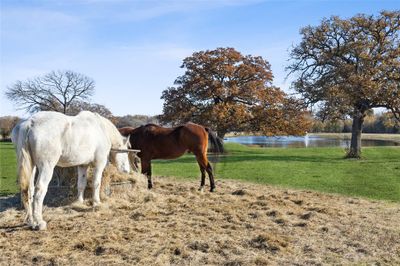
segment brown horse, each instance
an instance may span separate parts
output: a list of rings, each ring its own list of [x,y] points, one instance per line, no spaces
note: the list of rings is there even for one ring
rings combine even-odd
[[[142,173],[148,176],[148,188],[152,189],[151,170],[151,160],[156,159],[174,159],[182,156],[185,152],[190,151],[195,155],[201,171],[201,181],[200,190],[204,189],[205,181],[205,171],[208,175],[210,180],[210,191],[213,192],[215,187],[213,171],[207,157],[208,142],[210,142],[213,151],[219,153],[223,153],[223,145],[221,139],[217,137],[215,133],[208,128],[189,122],[184,125],[172,128],[166,128],[153,124],[149,124],[135,128],[129,127],[119,128],[120,133],[125,136],[130,136],[130,140],[131,148],[142,150],[137,154],[141,160]]]

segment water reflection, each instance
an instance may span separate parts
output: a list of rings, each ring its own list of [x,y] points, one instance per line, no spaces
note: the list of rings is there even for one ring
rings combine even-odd
[[[345,148],[350,146],[350,139],[340,139],[317,136],[311,136],[307,135],[302,137],[294,136],[279,136],[275,137],[257,136],[245,136],[229,137],[225,139],[226,143],[232,142],[247,145],[254,145],[264,147],[281,147],[285,148],[300,147],[341,147]],[[362,147],[371,146],[399,146],[398,142],[387,140],[362,140]]]

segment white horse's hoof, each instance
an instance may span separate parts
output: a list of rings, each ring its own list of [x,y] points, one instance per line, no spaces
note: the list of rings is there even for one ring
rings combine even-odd
[[[101,202],[98,202],[94,201],[93,203],[93,207],[96,208],[101,206]]]
[[[26,223],[29,228],[35,230],[35,229],[37,225],[34,223],[29,221],[29,222]]]
[[[79,204],[83,204],[84,203],[84,199],[83,198],[79,198],[75,201],[74,202],[74,203]]]
[[[41,231],[46,230],[47,228],[47,223],[44,221],[40,221],[42,222],[39,222],[35,229]]]
[[[34,226],[33,219],[33,218],[27,215],[24,220],[24,224],[25,222],[29,227],[33,227]]]
[[[73,207],[77,207],[81,208],[86,207],[86,206],[83,201],[77,200],[71,203],[72,208]]]

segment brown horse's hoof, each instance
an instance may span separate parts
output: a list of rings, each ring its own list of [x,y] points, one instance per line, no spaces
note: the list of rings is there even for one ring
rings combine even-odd
[[[211,187],[213,188],[210,188],[210,192],[215,192],[215,187]]]
[[[148,184],[148,189],[152,189],[153,187],[153,185],[152,184]]]

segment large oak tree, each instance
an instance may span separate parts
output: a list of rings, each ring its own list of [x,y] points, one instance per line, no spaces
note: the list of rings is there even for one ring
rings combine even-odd
[[[163,114],[159,117],[162,123],[180,124],[191,121],[215,128],[220,137],[224,137],[227,132],[234,131],[258,132],[269,135],[296,134],[303,134],[308,127],[305,110],[299,101],[289,97],[280,89],[272,85],[273,75],[268,62],[259,56],[244,55],[232,48],[216,48],[218,49],[197,52],[183,60],[182,68],[186,69],[185,73],[176,79],[174,85],[163,91],[161,99],[164,99]]]
[[[368,110],[378,107],[383,107],[389,109],[397,119],[400,119],[400,50],[399,46],[400,18],[400,11],[387,12],[385,11],[376,16],[368,16],[363,14],[357,15],[349,19],[342,19],[336,16],[323,20],[319,26],[307,26],[301,30],[302,41],[292,49],[291,54],[292,62],[288,68],[291,73],[295,73],[296,79],[293,83],[293,87],[311,104],[319,103],[320,115],[326,118],[336,118],[350,115],[353,119],[351,144],[348,156],[358,158],[361,154],[361,135],[363,123]]]

